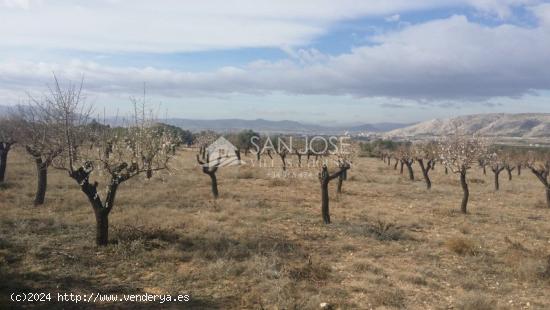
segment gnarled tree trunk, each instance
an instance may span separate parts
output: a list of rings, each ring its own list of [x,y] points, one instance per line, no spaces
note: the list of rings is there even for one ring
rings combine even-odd
[[[548,181],[548,177],[550,173],[550,163],[547,163],[544,168],[539,169],[534,167],[529,166],[529,167],[532,172],[541,182],[545,187],[546,193],[547,207],[550,208],[550,182]]]
[[[508,175],[508,180],[511,181],[512,179],[512,171],[516,168],[514,167],[506,167],[506,168]]]
[[[298,158],[298,166],[301,167],[302,167],[302,155],[297,149],[295,152]]]
[[[5,175],[7,164],[7,159],[9,151],[11,147],[11,143],[2,142],[4,143],[0,143],[0,183],[4,182],[5,180]]]
[[[119,184],[128,179],[130,176],[123,177],[116,175],[112,175],[108,188],[105,203],[102,202],[97,191],[98,182],[91,184],[89,182],[89,176],[93,168],[88,162],[86,167],[82,167],[77,170],[70,173],[70,175],[80,186],[82,191],[87,197],[91,205],[95,215],[96,223],[96,246],[105,246],[108,244],[109,224],[108,217],[114,205],[116,194]]]
[[[325,224],[329,224],[330,222],[329,202],[329,198],[328,187],[329,182],[328,178],[321,180],[321,196],[322,204],[321,208],[323,221]]]
[[[217,184],[217,180],[216,173],[218,168],[219,160],[211,166],[210,167],[210,162],[208,158],[208,156],[206,156],[204,161],[200,159],[200,155],[198,153],[197,155],[197,159],[198,163],[202,166],[202,171],[210,177],[211,181],[211,187],[212,193],[214,198],[217,199],[219,196]],[[240,163],[241,158],[240,156],[240,152],[236,151],[235,153]]]
[[[347,170],[346,170],[339,174],[338,179],[337,192],[338,194],[342,193],[342,189],[343,181],[346,180],[347,180]]]
[[[460,174],[460,178],[461,186],[463,190],[463,197],[461,205],[461,212],[465,214],[467,213],[467,206],[469,198],[469,190],[468,185],[466,179],[466,171],[461,171]]]
[[[499,176],[501,172],[506,168],[502,167],[501,167],[497,165],[496,167],[491,167],[492,172],[493,170],[494,176],[494,187],[495,191],[499,191]]]
[[[215,171],[209,171],[204,173],[208,174],[211,180],[211,190],[214,198],[216,199],[220,196],[219,195],[217,184],[216,169],[213,170]]]
[[[35,158],[35,163],[37,171],[37,189],[34,202],[34,205],[40,205],[44,204],[46,191],[47,187],[47,178],[48,164],[41,159],[42,158]]]
[[[429,160],[427,166],[425,165],[423,159],[417,159],[418,162],[421,168],[424,179],[428,190],[432,189],[431,188],[431,181],[429,177],[429,171],[431,168],[432,167],[430,162]]]
[[[279,155],[281,159],[282,163],[282,170],[285,171],[286,171],[286,157],[287,153],[286,152],[282,152],[280,153],[279,154]]]
[[[330,224],[329,200],[329,196],[328,187],[330,181],[338,177],[343,173],[350,168],[349,164],[342,167],[341,166],[339,171],[331,175],[329,174],[328,169],[325,164],[322,169],[321,173],[319,173],[319,178],[321,186],[321,205],[322,217],[325,224]]]
[[[414,177],[414,172],[412,168],[413,161],[411,160],[409,161],[405,161],[405,164],[407,167],[409,175],[409,179],[412,180],[416,179]]]
[[[94,208],[94,210],[96,221],[96,245],[101,246],[106,246],[108,243],[108,237],[109,225],[108,218],[109,212],[105,211],[105,209],[98,209]]]

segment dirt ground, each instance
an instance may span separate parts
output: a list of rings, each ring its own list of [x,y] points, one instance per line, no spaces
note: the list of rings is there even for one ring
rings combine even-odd
[[[163,304],[168,308],[221,309],[319,309],[322,302],[336,309],[550,309],[550,209],[546,208],[543,185],[526,168],[509,182],[505,171],[501,176],[501,190],[495,193],[491,171],[485,177],[477,167],[469,172],[471,199],[467,216],[459,212],[461,189],[456,175],[446,175],[440,165],[431,174],[434,188],[427,192],[418,165],[414,166],[417,180],[412,181],[376,158],[357,158],[340,195],[336,195],[336,181],[330,184],[332,224],[323,225],[320,210],[320,186],[313,168],[310,175],[298,175],[294,178],[274,178],[272,172],[281,168],[225,167],[218,173],[220,197],[217,201],[211,198],[209,178],[196,166],[193,152],[180,152],[172,164],[173,170],[156,174],[151,180],[136,178],[121,185],[110,220],[110,245],[101,249],[95,246],[95,220],[91,206],[77,184],[62,171],[50,170],[46,205],[32,206],[35,187],[35,171],[31,160],[18,148],[10,154],[6,183],[0,189],[0,308],[35,307],[62,308],[159,308],[159,303],[16,303],[9,301],[12,292],[39,292],[87,294],[190,294],[190,302]]]

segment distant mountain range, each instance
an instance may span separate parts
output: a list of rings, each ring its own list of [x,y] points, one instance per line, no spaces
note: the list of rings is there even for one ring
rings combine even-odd
[[[169,124],[193,131],[211,130],[225,132],[232,132],[249,129],[262,133],[301,133],[305,134],[309,133],[324,134],[341,134],[345,132],[353,133],[372,132],[383,132],[407,126],[409,124],[389,123],[380,123],[349,126],[342,125],[336,126],[326,126],[285,120],[279,121],[274,121],[262,119],[250,120],[236,119],[201,120],[172,118],[161,121]]]
[[[358,125],[318,125],[286,120],[276,121],[261,119],[252,120],[238,119],[222,119],[204,120],[177,118],[172,118],[161,120],[162,122],[195,132],[206,130],[211,130],[219,132],[235,132],[247,129],[251,129],[264,134],[268,133],[295,134],[332,134],[336,135],[345,133],[356,134],[375,133],[386,138],[403,138],[441,136],[447,135],[453,132],[456,124],[462,130],[467,133],[477,133],[487,136],[525,138],[550,138],[550,114],[540,113],[510,114],[497,113],[493,114],[477,114],[445,119],[436,119],[414,124],[388,123],[378,123]],[[122,125],[122,120],[108,117],[107,123],[114,125]],[[9,107],[0,105],[0,116],[9,113]]]
[[[342,134],[346,132],[354,134],[369,132],[375,132],[380,133],[410,125],[411,124],[392,123],[388,122],[358,125],[337,125],[333,126],[329,125],[321,125],[304,123],[286,120],[276,121],[261,119],[250,120],[240,119],[218,119],[206,120],[175,118],[159,120],[162,122],[195,132],[206,130],[210,130],[220,132],[235,132],[247,129],[251,129],[257,132],[264,133],[279,133],[283,134],[287,133],[300,134]],[[105,121],[111,125],[120,125],[124,124],[124,120],[120,118],[117,119],[108,117]],[[0,106],[0,115],[7,115],[12,107]]]
[[[386,133],[385,136],[389,138],[400,138],[430,136],[442,136],[447,135],[453,132],[456,125],[461,130],[469,134],[476,133],[487,136],[502,137],[533,138],[550,138],[550,114],[540,113],[528,113],[524,114],[480,114],[463,116],[447,119],[435,119],[423,122],[410,126],[393,130]]]

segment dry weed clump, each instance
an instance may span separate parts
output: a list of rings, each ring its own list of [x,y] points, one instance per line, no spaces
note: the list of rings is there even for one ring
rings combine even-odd
[[[452,237],[446,241],[445,244],[446,247],[453,252],[460,255],[471,255],[473,256],[479,254],[479,249],[473,241],[469,239],[462,237]]]
[[[470,183],[475,184],[484,184],[487,182],[483,179],[477,178],[470,178]]]
[[[287,272],[290,278],[294,280],[301,281],[322,282],[326,281],[329,277],[331,270],[329,266],[323,263],[319,262],[315,262],[309,257],[307,261],[297,266],[287,268]]]
[[[243,167],[241,167],[235,173],[235,178],[238,179],[246,180],[251,179],[257,179],[257,173],[255,173],[255,171],[251,169],[247,169]]]
[[[372,302],[375,307],[382,306],[391,307],[401,309],[405,308],[405,304],[406,300],[405,295],[403,291],[397,288],[390,288],[388,289],[380,289],[374,292],[372,298]]]
[[[479,293],[475,293],[469,292],[462,296],[461,297],[457,304],[457,309],[464,310],[489,310],[498,309],[495,300],[484,295]]]
[[[276,187],[280,187],[289,186],[291,182],[289,179],[281,178],[272,178],[269,182],[269,186]]]
[[[365,233],[375,238],[380,241],[396,241],[406,239],[410,239],[404,232],[401,227],[396,225],[393,223],[389,223],[379,219],[376,223],[372,224],[368,224],[365,228]]]

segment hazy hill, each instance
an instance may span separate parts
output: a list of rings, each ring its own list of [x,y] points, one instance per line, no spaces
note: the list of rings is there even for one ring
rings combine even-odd
[[[205,120],[177,118],[161,119],[161,122],[196,132],[206,130],[211,130],[219,132],[232,132],[250,129],[262,133],[283,133],[306,134],[342,134],[345,132],[354,133],[377,132],[383,132],[407,126],[410,124],[392,123],[384,122],[380,123],[356,125],[339,125],[331,126],[330,123],[326,125],[319,125],[286,120],[276,121],[261,119],[250,120],[242,119],[219,119]],[[122,118],[117,119],[107,117],[106,122],[111,125],[122,125],[127,122]],[[0,105],[0,116],[9,114],[10,107]]]
[[[453,132],[456,123],[459,128],[468,133],[472,133],[476,132],[487,136],[514,137],[533,138],[550,137],[550,114],[538,113],[531,113],[527,114],[480,114],[463,116],[447,119],[435,119],[423,122],[410,126],[390,131],[386,135],[390,137],[437,136],[446,135]]]
[[[293,121],[284,120],[280,121],[274,121],[262,119],[251,120],[237,119],[202,120],[186,119],[182,119],[174,118],[165,120],[163,122],[186,129],[193,131],[209,130],[220,131],[239,131],[245,129],[251,129],[258,132],[265,133],[305,133],[328,134],[341,134],[347,131],[351,133],[370,132],[383,132],[388,130],[407,126],[407,124],[389,123],[366,124],[357,126],[324,126],[313,124],[309,124]]]

